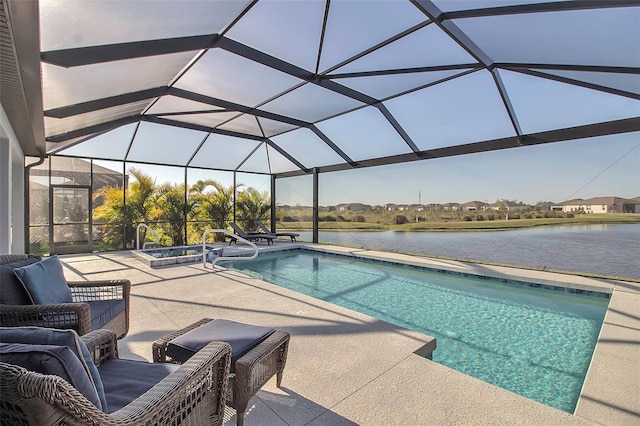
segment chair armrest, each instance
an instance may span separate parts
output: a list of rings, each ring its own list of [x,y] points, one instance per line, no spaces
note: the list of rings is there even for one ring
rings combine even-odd
[[[206,346],[184,364],[144,394],[121,409],[108,415],[110,421],[125,424],[156,424],[160,425],[171,424],[177,419],[182,419],[185,424],[208,424],[221,425],[224,420],[224,410],[231,355],[231,349],[229,344],[221,342],[213,342]]]
[[[68,283],[74,301],[90,302],[91,301],[123,299],[125,303],[123,330],[118,331],[120,337],[126,335],[129,329],[130,321],[130,304],[131,282],[127,279],[118,279],[116,280],[73,281]]]
[[[117,280],[82,281],[69,281],[68,285],[74,301],[78,302],[83,301],[111,300],[114,299],[124,299],[128,303],[130,296],[130,292],[131,284],[129,280],[125,279]]]
[[[91,331],[91,327],[90,308],[88,304],[83,302],[75,302],[71,303],[52,304],[34,305],[0,305],[0,325],[8,327],[32,326],[65,329],[74,329],[78,334],[82,335]]]
[[[119,358],[117,343],[117,335],[113,331],[102,329],[96,330],[82,336],[81,337],[87,347],[90,354],[95,365],[98,366],[104,361],[110,359]]]

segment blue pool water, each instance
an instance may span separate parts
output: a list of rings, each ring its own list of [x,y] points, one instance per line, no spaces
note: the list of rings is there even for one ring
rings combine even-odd
[[[573,413],[585,378],[609,301],[608,295],[598,293],[587,295],[573,293],[560,288],[554,289],[535,288],[525,283],[473,277],[396,264],[302,250],[289,250],[278,253],[264,253],[253,261],[221,262],[221,266],[232,267],[272,283],[363,313],[399,326],[421,332],[437,338],[437,348],[433,355],[433,360],[456,370],[566,412]]]

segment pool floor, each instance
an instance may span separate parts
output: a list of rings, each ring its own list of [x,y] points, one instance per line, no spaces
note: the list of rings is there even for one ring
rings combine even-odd
[[[433,360],[461,372],[542,403],[569,413],[574,411],[608,305],[609,298],[536,288],[518,282],[504,283],[494,279],[468,277],[413,267],[327,254],[306,250],[288,250],[283,252],[262,254],[255,261],[221,262],[221,266],[232,267],[261,279],[380,319],[396,325],[436,337],[438,348],[433,354]]]

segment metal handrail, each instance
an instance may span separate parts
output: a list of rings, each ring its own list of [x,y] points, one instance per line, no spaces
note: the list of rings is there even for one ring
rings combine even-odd
[[[158,245],[159,235],[145,223],[141,223],[137,226],[136,231],[136,249],[139,250],[140,248],[140,228],[143,227],[147,228],[155,237],[156,238],[154,242]],[[143,249],[146,248],[147,243],[143,243]]]
[[[251,260],[256,259],[259,253],[257,246],[253,243],[225,229],[209,229],[204,231],[202,235],[202,255],[203,267],[206,268],[206,259],[207,255],[206,250],[206,237],[209,233],[218,232],[223,233],[237,240],[239,240],[251,246],[254,250],[254,254],[249,257],[241,256],[243,257],[234,256],[230,257],[226,256],[220,256],[213,259],[212,264],[212,269],[214,269],[217,262],[223,260]]]

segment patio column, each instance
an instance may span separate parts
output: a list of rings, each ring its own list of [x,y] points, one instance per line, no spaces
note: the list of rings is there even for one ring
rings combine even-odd
[[[276,219],[277,221],[276,212],[276,176],[271,175],[271,195],[270,218],[270,224],[271,232],[276,233]]]
[[[313,170],[313,236],[312,243],[318,243],[318,237],[319,231],[318,227],[319,207],[318,203],[319,197],[319,190],[318,192],[319,184],[319,170],[316,166]]]

